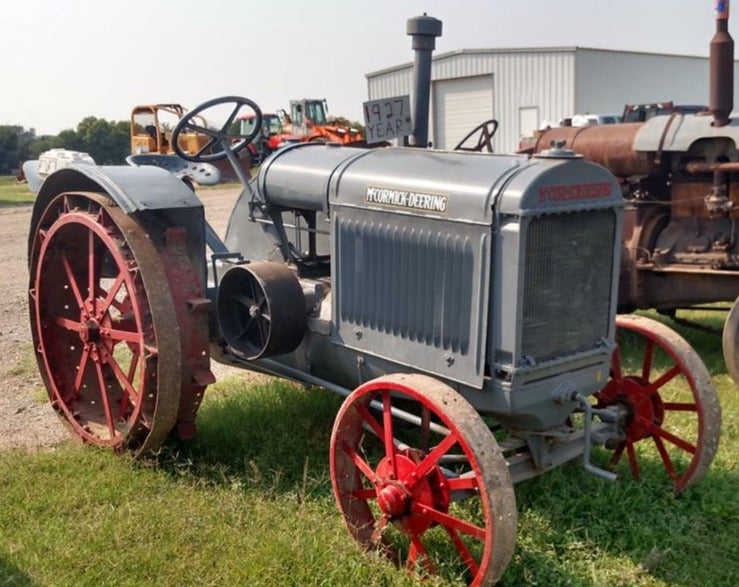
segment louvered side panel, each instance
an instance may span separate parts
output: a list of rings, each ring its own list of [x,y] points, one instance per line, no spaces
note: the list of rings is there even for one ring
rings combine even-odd
[[[439,348],[465,354],[469,351],[473,272],[473,245],[469,237],[407,226],[348,220],[340,220],[338,234],[342,255],[338,278],[341,320],[348,323]]]
[[[490,280],[490,227],[486,226],[397,214],[369,213],[365,210],[344,208],[334,216],[333,299],[336,324],[334,342],[377,356],[407,367],[479,388],[483,382]]]

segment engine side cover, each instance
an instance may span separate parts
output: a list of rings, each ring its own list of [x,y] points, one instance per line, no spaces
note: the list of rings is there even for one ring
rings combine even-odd
[[[524,157],[496,156],[409,149],[380,149],[353,161],[332,177],[329,193],[334,240],[332,254],[334,342],[367,354],[377,356],[481,389],[484,376],[492,253],[493,200],[506,179],[528,163]]]

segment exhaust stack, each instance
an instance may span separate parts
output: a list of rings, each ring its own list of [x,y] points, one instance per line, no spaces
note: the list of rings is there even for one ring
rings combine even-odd
[[[715,4],[716,16],[716,32],[710,43],[710,82],[709,109],[714,118],[713,125],[719,127],[729,124],[729,116],[733,108],[734,41],[728,31],[729,7],[729,0],[716,0]]]

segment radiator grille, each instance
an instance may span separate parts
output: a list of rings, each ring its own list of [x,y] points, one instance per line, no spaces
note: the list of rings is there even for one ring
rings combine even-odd
[[[343,218],[338,223],[339,258],[338,279],[339,312],[341,321],[464,355],[469,352],[473,293],[473,246],[468,236],[402,225],[360,221]],[[388,340],[385,352],[392,356],[392,340]]]
[[[540,361],[593,348],[601,337],[607,336],[609,325],[616,216],[611,209],[581,213],[555,214],[534,218],[529,225],[527,237],[521,342],[521,354]]]

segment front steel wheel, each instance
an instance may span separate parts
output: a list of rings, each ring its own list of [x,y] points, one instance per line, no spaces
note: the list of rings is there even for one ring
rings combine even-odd
[[[70,193],[57,196],[44,211],[35,234],[31,257],[29,303],[36,356],[51,404],[75,436],[91,444],[140,452],[155,448],[163,442],[176,422],[180,393],[181,354],[176,315],[159,254],[142,227],[100,193]]]
[[[714,457],[718,447],[721,424],[721,411],[717,393],[707,369],[695,351],[681,336],[660,322],[636,315],[621,315],[616,318],[618,345],[613,355],[610,379],[604,389],[596,394],[597,407],[620,406],[625,416],[625,438],[616,447],[610,463],[614,468],[625,453],[633,476],[639,478],[644,464],[658,459],[673,484],[676,493],[694,484],[704,476]]]
[[[472,586],[489,584],[499,579],[510,560],[515,540],[517,516],[514,491],[505,460],[490,430],[470,404],[448,386],[428,376],[403,374],[378,378],[359,387],[348,397],[337,415],[331,439],[330,464],[334,494],[350,534],[365,548],[380,548],[411,570],[453,576],[465,575]],[[418,415],[417,427],[401,421],[396,410],[399,406]]]

